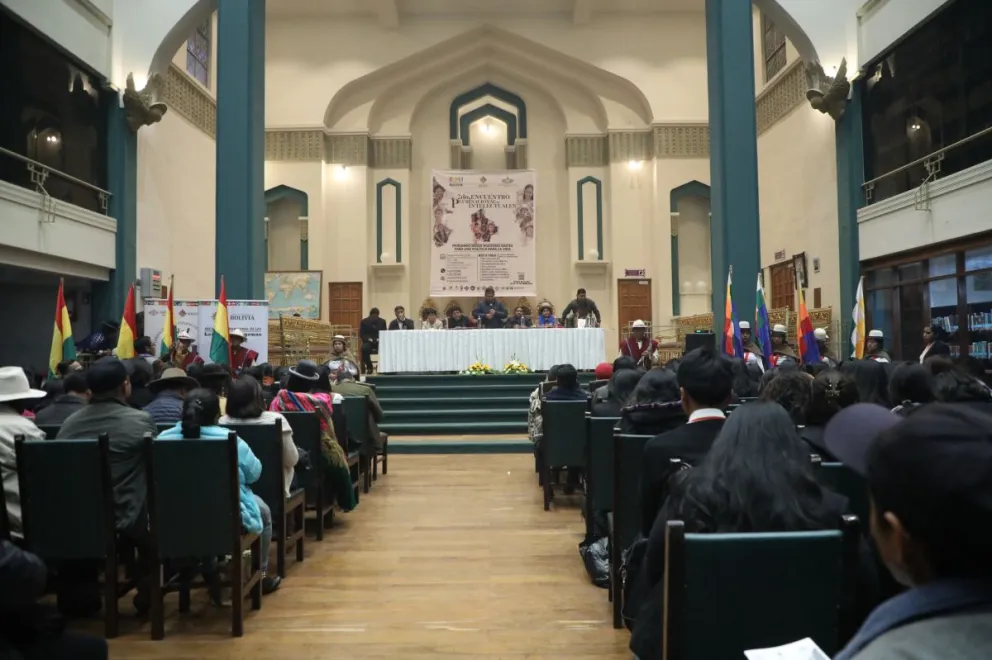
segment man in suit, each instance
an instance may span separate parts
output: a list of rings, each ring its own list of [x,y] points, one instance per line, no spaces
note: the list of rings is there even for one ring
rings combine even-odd
[[[367,375],[373,373],[373,366],[371,360],[371,355],[378,352],[379,333],[387,330],[387,325],[384,319],[380,318],[380,313],[378,307],[373,307],[370,311],[369,316],[361,320],[359,330],[359,335],[362,343],[361,352],[362,368]]]
[[[402,305],[398,305],[394,309],[395,318],[390,323],[387,329],[391,331],[398,330],[414,330],[414,321],[405,317],[405,309]]]
[[[725,423],[724,410],[731,400],[733,377],[732,365],[726,357],[708,348],[698,348],[686,354],[676,373],[681,392],[682,407],[688,416],[688,423],[673,430],[660,434],[646,443],[643,455],[640,486],[641,496],[642,533],[647,538],[668,491],[668,480],[672,473],[671,459],[678,458],[688,465],[697,465],[705,456]]]
[[[373,389],[365,384],[355,381],[353,374],[345,369],[339,369],[336,375],[336,381],[332,388],[332,392],[344,396],[365,396],[367,400],[368,418],[367,423],[371,446],[364,444],[361,448],[362,455],[370,456],[382,450],[383,442],[377,424],[383,420],[383,411]]]

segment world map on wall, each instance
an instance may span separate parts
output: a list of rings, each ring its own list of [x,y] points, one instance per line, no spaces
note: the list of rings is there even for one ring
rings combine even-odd
[[[276,319],[281,315],[286,316],[298,315],[303,318],[312,319],[320,319],[320,300],[322,272],[269,272],[265,274],[264,284],[266,298],[269,304],[269,318]]]

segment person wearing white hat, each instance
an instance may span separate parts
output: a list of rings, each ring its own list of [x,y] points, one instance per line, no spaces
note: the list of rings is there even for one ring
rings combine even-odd
[[[891,356],[883,349],[884,341],[884,334],[882,330],[876,329],[871,329],[868,334],[865,345],[865,358],[884,363],[891,362]]]
[[[658,350],[658,342],[648,335],[646,323],[642,320],[635,320],[631,325],[630,335],[620,343],[620,353],[633,359],[642,367],[649,368]]]
[[[20,436],[34,440],[44,440],[46,436],[30,419],[24,416],[26,404],[46,396],[46,392],[31,388],[23,369],[19,367],[0,367],[0,471],[2,478],[4,497],[12,532],[19,537],[21,528],[21,512],[14,438]]]
[[[788,331],[785,325],[775,323],[770,334],[772,345],[772,354],[769,358],[769,365],[773,368],[781,366],[791,362],[798,364],[799,359],[787,340]]]
[[[338,334],[333,336],[331,346],[330,361],[350,360],[357,367],[359,362],[355,357],[353,353],[348,347],[346,338],[342,335]]]
[[[232,371],[235,377],[239,376],[252,366],[259,357],[258,353],[244,346],[243,343],[247,337],[241,329],[233,329],[229,331],[229,336],[231,348]]]
[[[749,321],[739,321],[738,325],[741,337],[741,340],[744,351],[744,356],[745,364],[755,364],[764,372],[763,354],[760,348],[754,343],[751,329],[751,325]]]
[[[817,343],[821,361],[832,368],[838,366],[838,361],[832,356],[828,342],[829,337],[825,328],[816,328],[814,331],[814,337]]]
[[[188,370],[191,365],[203,363],[203,359],[199,356],[197,351],[192,345],[193,338],[189,331],[184,329],[179,332],[177,336],[177,342],[173,349],[173,355],[170,363],[172,367]]]

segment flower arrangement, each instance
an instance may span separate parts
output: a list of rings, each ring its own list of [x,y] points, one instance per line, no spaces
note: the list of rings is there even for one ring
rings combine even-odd
[[[503,373],[508,374],[526,374],[532,371],[523,363],[517,360],[515,356],[511,356],[511,359],[504,367]]]
[[[466,369],[463,374],[475,376],[493,374],[494,372],[490,365],[482,363],[481,361],[477,360]]]

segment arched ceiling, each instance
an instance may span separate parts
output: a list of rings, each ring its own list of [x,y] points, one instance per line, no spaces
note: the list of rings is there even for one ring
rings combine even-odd
[[[539,88],[551,88],[591,111],[595,122],[603,128],[646,127],[653,121],[650,106],[642,91],[626,79],[507,31],[483,25],[354,80],[341,88],[326,108],[324,125],[333,130],[373,130],[384,123],[383,117],[395,114],[395,98],[404,97],[409,105],[411,95],[419,99],[428,90],[488,68],[494,73],[529,82]]]

